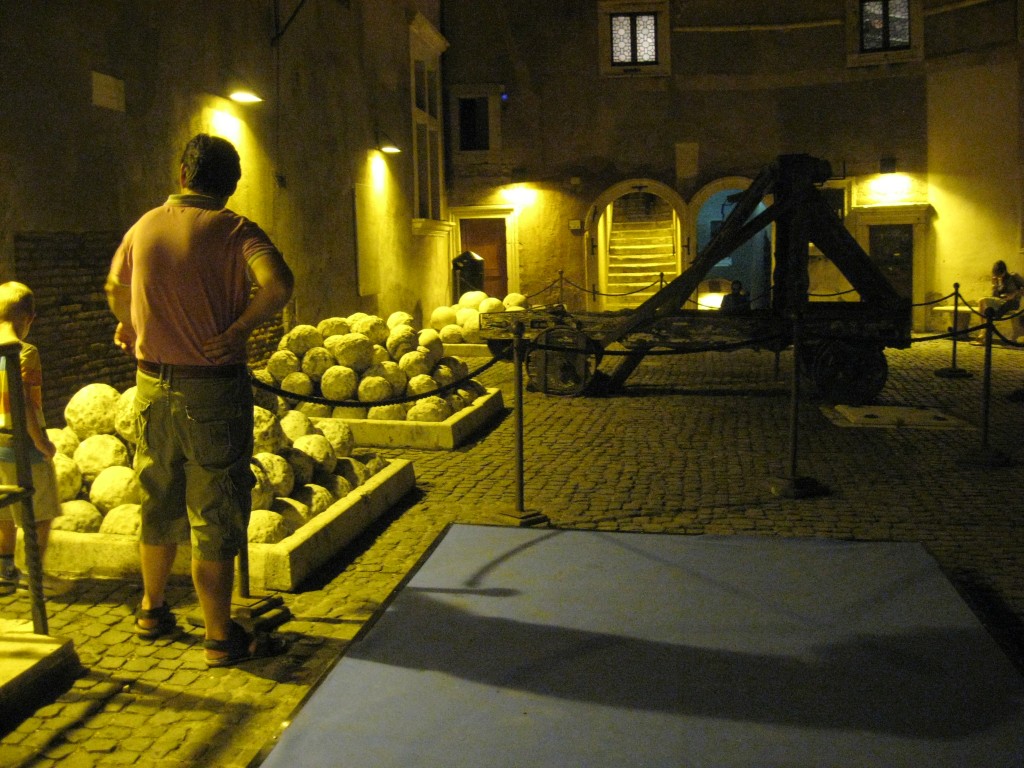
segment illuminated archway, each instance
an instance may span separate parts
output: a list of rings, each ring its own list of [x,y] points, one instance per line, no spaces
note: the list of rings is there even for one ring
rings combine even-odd
[[[634,178],[617,183],[601,193],[589,209],[584,225],[584,244],[587,282],[596,295],[591,295],[587,305],[591,309],[625,308],[637,305],[659,288],[658,281],[667,282],[677,275],[682,265],[691,258],[688,254],[689,238],[684,235],[683,227],[687,219],[687,205],[675,190],[661,182],[646,178]],[[656,237],[658,243],[645,250],[642,246],[624,246],[624,250],[631,248],[645,252],[633,262],[628,278],[616,273],[613,239],[617,225],[613,212],[617,204],[642,209],[638,217],[643,218],[643,208],[648,209],[651,218],[659,221],[662,234]]]

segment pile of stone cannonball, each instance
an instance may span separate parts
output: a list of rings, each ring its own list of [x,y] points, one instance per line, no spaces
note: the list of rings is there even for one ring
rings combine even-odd
[[[264,368],[254,371],[257,379],[288,394],[281,395],[257,388],[258,404],[277,413],[293,409],[314,417],[441,422],[466,407],[487,391],[477,381],[468,378],[469,366],[459,357],[446,355],[440,333],[434,328],[415,329],[411,314],[396,311],[386,319],[364,313],[324,319],[315,325],[298,324],[285,334]],[[431,393],[456,382],[463,382],[457,387],[435,395]],[[311,397],[348,405],[319,403],[302,397]]]
[[[443,343],[480,343],[480,315],[486,313],[513,311],[523,310],[529,306],[526,297],[518,293],[510,293],[503,299],[492,297],[482,291],[470,291],[462,294],[456,304],[449,306],[439,306],[432,311],[429,322],[429,327],[437,331]]]
[[[249,541],[269,544],[285,538],[387,465],[372,453],[354,454],[351,428],[340,418],[313,418],[297,410],[271,411],[257,405],[254,409],[254,446],[251,466],[255,480],[252,492],[252,514],[249,526]],[[58,450],[54,458],[62,514],[52,522],[55,530],[137,536],[140,523],[140,487],[131,463],[137,442],[134,386],[122,393],[108,384],[94,383],[81,388],[69,401],[64,412],[66,427],[46,429]]]

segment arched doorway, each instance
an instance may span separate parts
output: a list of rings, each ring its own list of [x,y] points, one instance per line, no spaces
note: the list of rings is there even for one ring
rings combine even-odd
[[[770,225],[735,250],[711,269],[706,276],[706,281],[718,283],[717,287],[726,286],[734,280],[741,281],[751,301],[752,308],[763,308],[770,304],[772,253],[771,229]],[[735,205],[731,198],[749,187],[752,181],[744,177],[727,177],[714,181],[703,188],[694,196],[690,206],[693,216],[691,231],[695,233],[695,254],[700,252],[706,246]],[[717,304],[726,288],[708,292],[706,298],[702,297],[698,300],[709,309],[717,308]],[[767,206],[763,201],[752,213],[752,217],[762,212]]]
[[[591,289],[587,308],[600,311],[632,308],[638,306],[679,273],[683,263],[683,251],[688,247],[683,239],[682,226],[686,216],[687,206],[680,196],[666,184],[650,179],[631,179],[612,186],[601,195],[590,208],[585,227],[585,251],[587,255],[587,280]]]

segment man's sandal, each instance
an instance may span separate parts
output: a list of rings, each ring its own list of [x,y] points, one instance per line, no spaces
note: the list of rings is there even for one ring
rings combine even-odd
[[[154,640],[178,631],[178,626],[174,615],[166,603],[158,608],[144,609],[140,603],[135,612],[135,635],[141,639],[148,640]],[[143,626],[143,622],[157,622],[151,626]]]
[[[228,636],[225,640],[206,639],[203,644],[204,649],[226,654],[215,658],[206,656],[207,667],[223,667],[258,658],[266,658],[279,655],[287,649],[287,644],[282,638],[260,632],[250,634],[237,622],[232,621],[229,625]]]

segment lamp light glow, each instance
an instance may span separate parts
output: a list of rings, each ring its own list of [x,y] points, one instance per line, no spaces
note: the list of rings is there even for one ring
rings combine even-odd
[[[263,102],[262,98],[252,91],[247,89],[235,89],[229,95],[229,99],[240,104],[253,104]]]
[[[516,183],[510,186],[504,187],[500,191],[501,196],[507,201],[518,208],[528,207],[536,202],[538,195],[538,191],[531,186],[525,183]]]
[[[386,154],[398,154],[402,151],[385,133],[377,131],[377,148],[382,152]]]
[[[877,175],[869,183],[870,195],[879,204],[894,205],[909,202],[912,196],[912,180],[907,174],[897,172]]]

